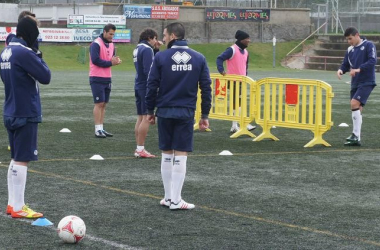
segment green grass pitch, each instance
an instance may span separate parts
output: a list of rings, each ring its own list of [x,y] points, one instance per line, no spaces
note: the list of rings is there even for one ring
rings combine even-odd
[[[6,174],[9,161],[8,143],[5,129],[0,125],[0,249],[221,249],[380,249],[380,221],[379,216],[380,198],[380,170],[379,109],[380,91],[375,87],[363,114],[362,147],[348,148],[343,146],[344,140],[351,132],[351,116],[349,104],[349,79],[346,75],[342,81],[337,80],[335,72],[282,70],[276,71],[250,71],[251,78],[276,77],[307,78],[324,80],[332,85],[335,96],[333,100],[333,115],[334,127],[323,136],[333,147],[316,146],[312,148],[302,148],[312,137],[311,131],[277,128],[273,132],[281,141],[268,141],[254,142],[248,137],[229,139],[230,122],[210,120],[212,132],[195,132],[195,149],[188,159],[187,176],[183,191],[184,199],[197,205],[196,209],[191,211],[171,211],[158,205],[163,193],[160,172],[160,159],[134,159],[133,154],[135,147],[134,133],[135,113],[133,83],[134,71],[114,71],[111,99],[106,114],[105,128],[116,135],[112,138],[95,139],[92,115],[93,106],[87,71],[54,71],[51,86],[40,86],[44,121],[39,127],[39,161],[30,164],[26,192],[26,201],[33,208],[44,213],[56,226],[62,217],[73,214],[81,217],[86,223],[88,236],[76,246],[63,244],[52,228],[35,227],[25,220],[12,219],[5,215],[7,196]],[[148,150],[158,155],[157,126],[150,129],[146,144]],[[96,153],[104,157],[105,161],[93,161],[88,159]],[[218,156],[222,150],[230,150],[234,156]],[[73,133],[58,133],[63,128],[69,128]],[[349,124],[349,128],[337,127],[342,122]],[[0,90],[0,99],[5,96]],[[259,134],[260,128],[253,132]]]

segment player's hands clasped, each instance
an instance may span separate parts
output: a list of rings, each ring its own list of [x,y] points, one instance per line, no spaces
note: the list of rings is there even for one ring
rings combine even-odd
[[[112,56],[111,63],[112,61],[112,66],[117,65],[119,65],[122,61],[118,56],[114,56],[113,58]]]

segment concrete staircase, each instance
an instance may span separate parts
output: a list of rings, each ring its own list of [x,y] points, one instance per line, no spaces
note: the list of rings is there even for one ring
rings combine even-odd
[[[333,35],[327,36],[318,36],[316,46],[314,46],[314,51],[312,55],[307,56],[304,64],[304,68],[310,69],[325,70],[330,70],[334,71],[338,70],[344,57],[346,51],[349,46],[345,39],[342,35]],[[375,45],[377,49],[377,57],[380,58],[380,46],[379,48],[380,40],[380,36],[373,35],[365,36],[367,40],[372,41]],[[380,59],[378,59],[376,67],[376,72],[380,72]]]

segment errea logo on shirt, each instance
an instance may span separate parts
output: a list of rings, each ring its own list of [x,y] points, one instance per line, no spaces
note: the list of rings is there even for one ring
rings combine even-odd
[[[180,53],[178,50],[172,57],[173,60],[178,64],[180,64],[182,61],[185,65],[191,58],[191,56],[186,52]]]
[[[137,60],[138,48],[136,48],[135,50],[134,48],[133,55],[133,61],[136,62],[137,62]]]
[[[2,61],[9,61],[10,57],[12,56],[12,52],[11,48],[8,48],[6,49],[2,52],[1,57]]]
[[[186,51],[182,53],[178,51],[171,57],[177,64],[172,64],[172,71],[191,71],[192,69],[192,64],[186,64],[190,61],[191,57]],[[182,63],[184,64],[181,64]]]
[[[0,63],[0,68],[3,69],[11,69],[11,64],[12,63],[8,62],[11,56],[12,56],[12,52],[11,48],[8,48],[4,50],[1,54],[1,58],[3,62]]]

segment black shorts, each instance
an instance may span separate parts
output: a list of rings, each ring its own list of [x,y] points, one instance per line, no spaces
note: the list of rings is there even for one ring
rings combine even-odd
[[[369,97],[375,86],[376,85],[363,85],[365,86],[360,86],[357,88],[355,88],[351,89],[350,94],[351,99],[354,99],[360,102],[363,107],[366,103]]]
[[[159,149],[165,151],[172,150],[188,152],[193,152],[193,134],[194,118],[180,119],[165,118],[157,117],[157,121],[159,137]]]
[[[16,129],[11,129],[7,128],[8,136],[9,140],[9,144],[11,148],[11,158],[16,161],[23,162],[36,161],[38,160],[37,139],[38,127],[38,123],[26,123],[25,125],[20,127]]]
[[[108,103],[109,101],[110,94],[111,90],[111,84],[94,83],[90,83],[93,96],[94,103],[101,103],[103,102]]]
[[[135,96],[137,112],[138,115],[146,115],[147,113],[146,105],[145,102],[146,90],[144,89],[137,89],[139,90],[135,90]]]

